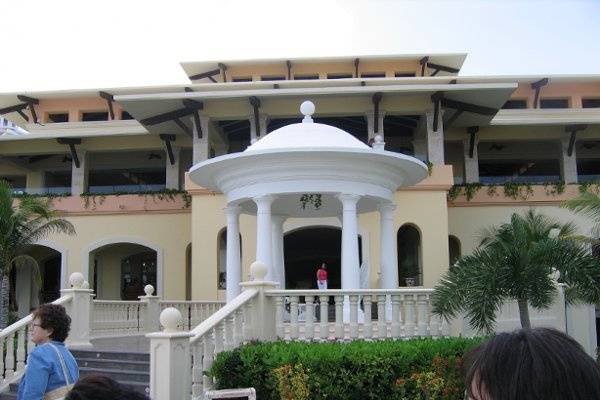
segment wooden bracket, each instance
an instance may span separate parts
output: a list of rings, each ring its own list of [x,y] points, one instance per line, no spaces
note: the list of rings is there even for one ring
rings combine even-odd
[[[565,126],[565,132],[570,132],[569,144],[568,149],[568,156],[571,157],[573,153],[574,148],[576,141],[577,132],[583,130],[587,129],[587,125],[583,124],[576,124],[574,125],[569,125]]]
[[[357,78],[359,77],[359,66],[360,60],[359,58],[355,58],[354,60],[354,64],[355,72],[354,77]]]
[[[469,152],[469,156],[472,160],[473,157],[476,139],[476,136],[479,130],[479,126],[472,126],[467,128],[467,131],[470,135]]]
[[[226,71],[227,71],[227,67],[226,65],[222,63],[218,63],[219,68],[221,72],[222,82],[227,82]]]
[[[421,76],[425,76],[425,71],[427,67],[427,64],[429,60],[429,58],[427,55],[419,60],[419,62],[421,66]]]
[[[549,83],[549,78],[544,78],[535,82],[531,83],[531,88],[535,90],[534,104],[534,108],[539,108],[539,96],[541,88]]]
[[[114,107],[113,109],[114,96],[106,92],[100,90],[99,95],[100,97],[106,100],[108,107],[111,120],[115,119]]]
[[[291,74],[292,64],[290,60],[288,60],[286,61],[287,73],[287,79],[290,80],[291,80]]]
[[[70,151],[73,163],[75,164],[76,168],[80,168],[80,161],[76,150],[75,145],[80,145],[82,141],[81,138],[57,138],[57,143],[61,144],[65,144],[69,146]]]
[[[37,99],[22,95],[17,95],[17,98],[21,101],[28,104],[27,105],[28,107],[32,117],[34,123],[38,123],[38,118],[35,109],[35,105],[39,104],[39,99]]]
[[[433,127],[433,131],[436,132],[438,131],[439,121],[440,107],[441,103],[444,98],[444,93],[439,91],[431,95],[431,99],[434,104],[434,112]]]
[[[256,132],[256,136],[259,137],[260,135],[260,127],[259,114],[259,110],[261,103],[259,98],[255,96],[249,97],[249,101],[253,108],[254,119]]]
[[[167,153],[169,159],[170,165],[174,165],[175,161],[175,159],[171,143],[172,142],[176,140],[176,136],[175,135],[167,134],[160,134],[159,136],[161,140],[165,142]]]
[[[373,94],[372,98],[372,102],[374,106],[374,133],[378,133],[379,131],[379,108],[380,102],[382,98],[382,94],[381,92],[377,92]]]

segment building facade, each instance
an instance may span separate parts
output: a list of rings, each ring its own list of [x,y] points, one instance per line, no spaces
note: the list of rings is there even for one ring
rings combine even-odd
[[[44,276],[43,287],[37,288],[26,270],[13,273],[14,303],[22,316],[39,302],[55,298],[71,272],[82,271],[99,299],[137,299],[146,284],[153,284],[162,298],[177,300],[213,300],[226,298],[226,221],[224,196],[193,184],[186,172],[195,164],[222,155],[239,152],[276,129],[301,120],[297,107],[306,99],[316,103],[315,121],[341,128],[369,145],[381,134],[387,150],[415,156],[429,165],[429,176],[416,185],[396,191],[393,216],[399,284],[432,287],[460,254],[468,254],[477,246],[479,233],[486,227],[506,221],[511,213],[534,207],[564,221],[574,220],[585,235],[591,232],[592,222],[557,207],[562,200],[574,198],[583,190],[600,191],[600,76],[467,77],[458,74],[466,55],[444,54],[311,59],[285,59],[182,63],[191,83],[173,86],[0,94],[0,115],[23,127],[28,133],[0,134],[0,177],[10,182],[15,192],[51,197],[54,208],[75,225],[77,236],[53,236],[33,247],[32,254],[39,262]],[[329,288],[341,287],[341,216],[282,219],[284,239],[285,288],[314,288],[316,268],[324,261],[329,265]],[[363,286],[381,287],[379,214],[374,211],[358,217],[359,254]],[[242,214],[239,220],[242,278],[256,255],[256,217]],[[298,198],[298,210],[316,206]]]

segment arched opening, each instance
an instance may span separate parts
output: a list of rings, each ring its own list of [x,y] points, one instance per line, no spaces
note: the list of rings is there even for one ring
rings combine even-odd
[[[460,241],[456,236],[450,235],[448,241],[449,239],[449,266],[452,267],[460,257],[461,255],[461,246]]]
[[[397,233],[398,270],[399,282],[399,286],[418,286],[422,285],[421,236],[418,230],[415,226],[407,224],[400,227]]]
[[[226,289],[227,258],[226,254],[227,250],[227,229],[223,228],[220,232],[218,238],[217,263],[217,288],[224,290]],[[242,239],[241,234],[239,234],[240,252],[240,260],[242,256]]]
[[[186,258],[185,281],[185,301],[191,301],[192,283],[192,246],[190,242],[186,248]]]
[[[91,280],[90,284],[94,289],[98,299],[109,300],[137,300],[139,296],[144,295],[144,287],[150,283],[157,291],[157,252],[149,247],[133,243],[113,243],[98,248],[90,252]]]
[[[16,311],[19,317],[23,317],[29,314],[31,310],[35,308],[40,304],[47,303],[55,300],[60,297],[62,256],[60,252],[47,246],[39,245],[33,245],[28,250],[26,254],[32,257],[36,262],[40,273],[41,283],[35,277],[33,266],[28,265],[18,268],[13,268],[11,275],[11,292],[10,296],[11,310]]]
[[[342,229],[337,227],[306,227],[287,233],[284,238],[285,289],[316,289],[316,271],[324,261],[328,267],[328,289],[341,289],[341,249]],[[358,236],[359,262],[362,266],[362,239]]]

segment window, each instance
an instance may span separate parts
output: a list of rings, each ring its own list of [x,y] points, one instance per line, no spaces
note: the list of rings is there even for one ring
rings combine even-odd
[[[460,240],[456,237],[450,234],[449,239],[449,266],[452,267],[460,257],[461,255],[461,247]]]
[[[600,98],[595,98],[597,99],[582,99],[582,104],[583,108],[600,108]]]
[[[582,156],[580,159],[578,156],[577,160],[578,180],[580,183],[587,182],[597,182],[600,178],[600,158],[583,158],[586,156]]]
[[[306,75],[294,75],[294,80],[315,80],[319,79],[319,75],[317,74],[308,74]]]
[[[233,77],[232,80],[232,82],[252,82],[252,77]],[[265,80],[264,78],[263,80]]]
[[[422,285],[421,278],[422,273],[421,268],[421,239],[419,231],[412,225],[407,224],[400,227],[397,233],[398,274],[399,278],[399,286],[418,286]]]
[[[414,77],[416,76],[414,72],[396,72],[395,75],[395,77]]]
[[[327,74],[327,79],[344,79],[353,78],[353,75],[350,73],[330,73],[332,74]]]
[[[121,118],[123,120],[130,120],[135,119],[132,116],[132,115],[125,111],[122,111]]]
[[[135,300],[144,294],[144,287],[149,284],[156,288],[157,278],[157,256],[155,251],[149,251],[129,256],[121,261],[121,300]]]
[[[67,113],[49,113],[47,119],[49,123],[61,123],[68,122],[69,120],[69,114]]]
[[[507,182],[536,183],[552,182],[560,180],[560,167],[559,160],[555,159],[542,159],[538,160],[526,159],[497,159],[483,160],[480,158],[479,162],[480,182],[486,184],[501,184]]]
[[[372,73],[361,73],[361,77],[364,78],[385,78],[385,73],[383,72],[374,72]]]
[[[107,121],[108,119],[108,112],[83,112],[82,115],[82,121],[86,122],[95,121]]]
[[[540,102],[540,108],[545,109],[562,109],[569,108],[569,100],[567,99],[541,99]]]
[[[279,76],[280,75],[276,76],[261,76],[261,81],[274,81],[285,80],[285,77],[283,76]]]
[[[505,104],[501,107],[504,109],[525,109],[527,108],[527,104],[526,100],[509,100],[505,102]]]

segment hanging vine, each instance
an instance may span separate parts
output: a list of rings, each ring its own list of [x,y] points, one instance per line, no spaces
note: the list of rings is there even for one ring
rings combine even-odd
[[[301,206],[303,210],[306,209],[307,205],[312,204],[315,210],[321,209],[320,208],[322,204],[322,195],[320,194],[303,194],[300,198],[300,200]]]

